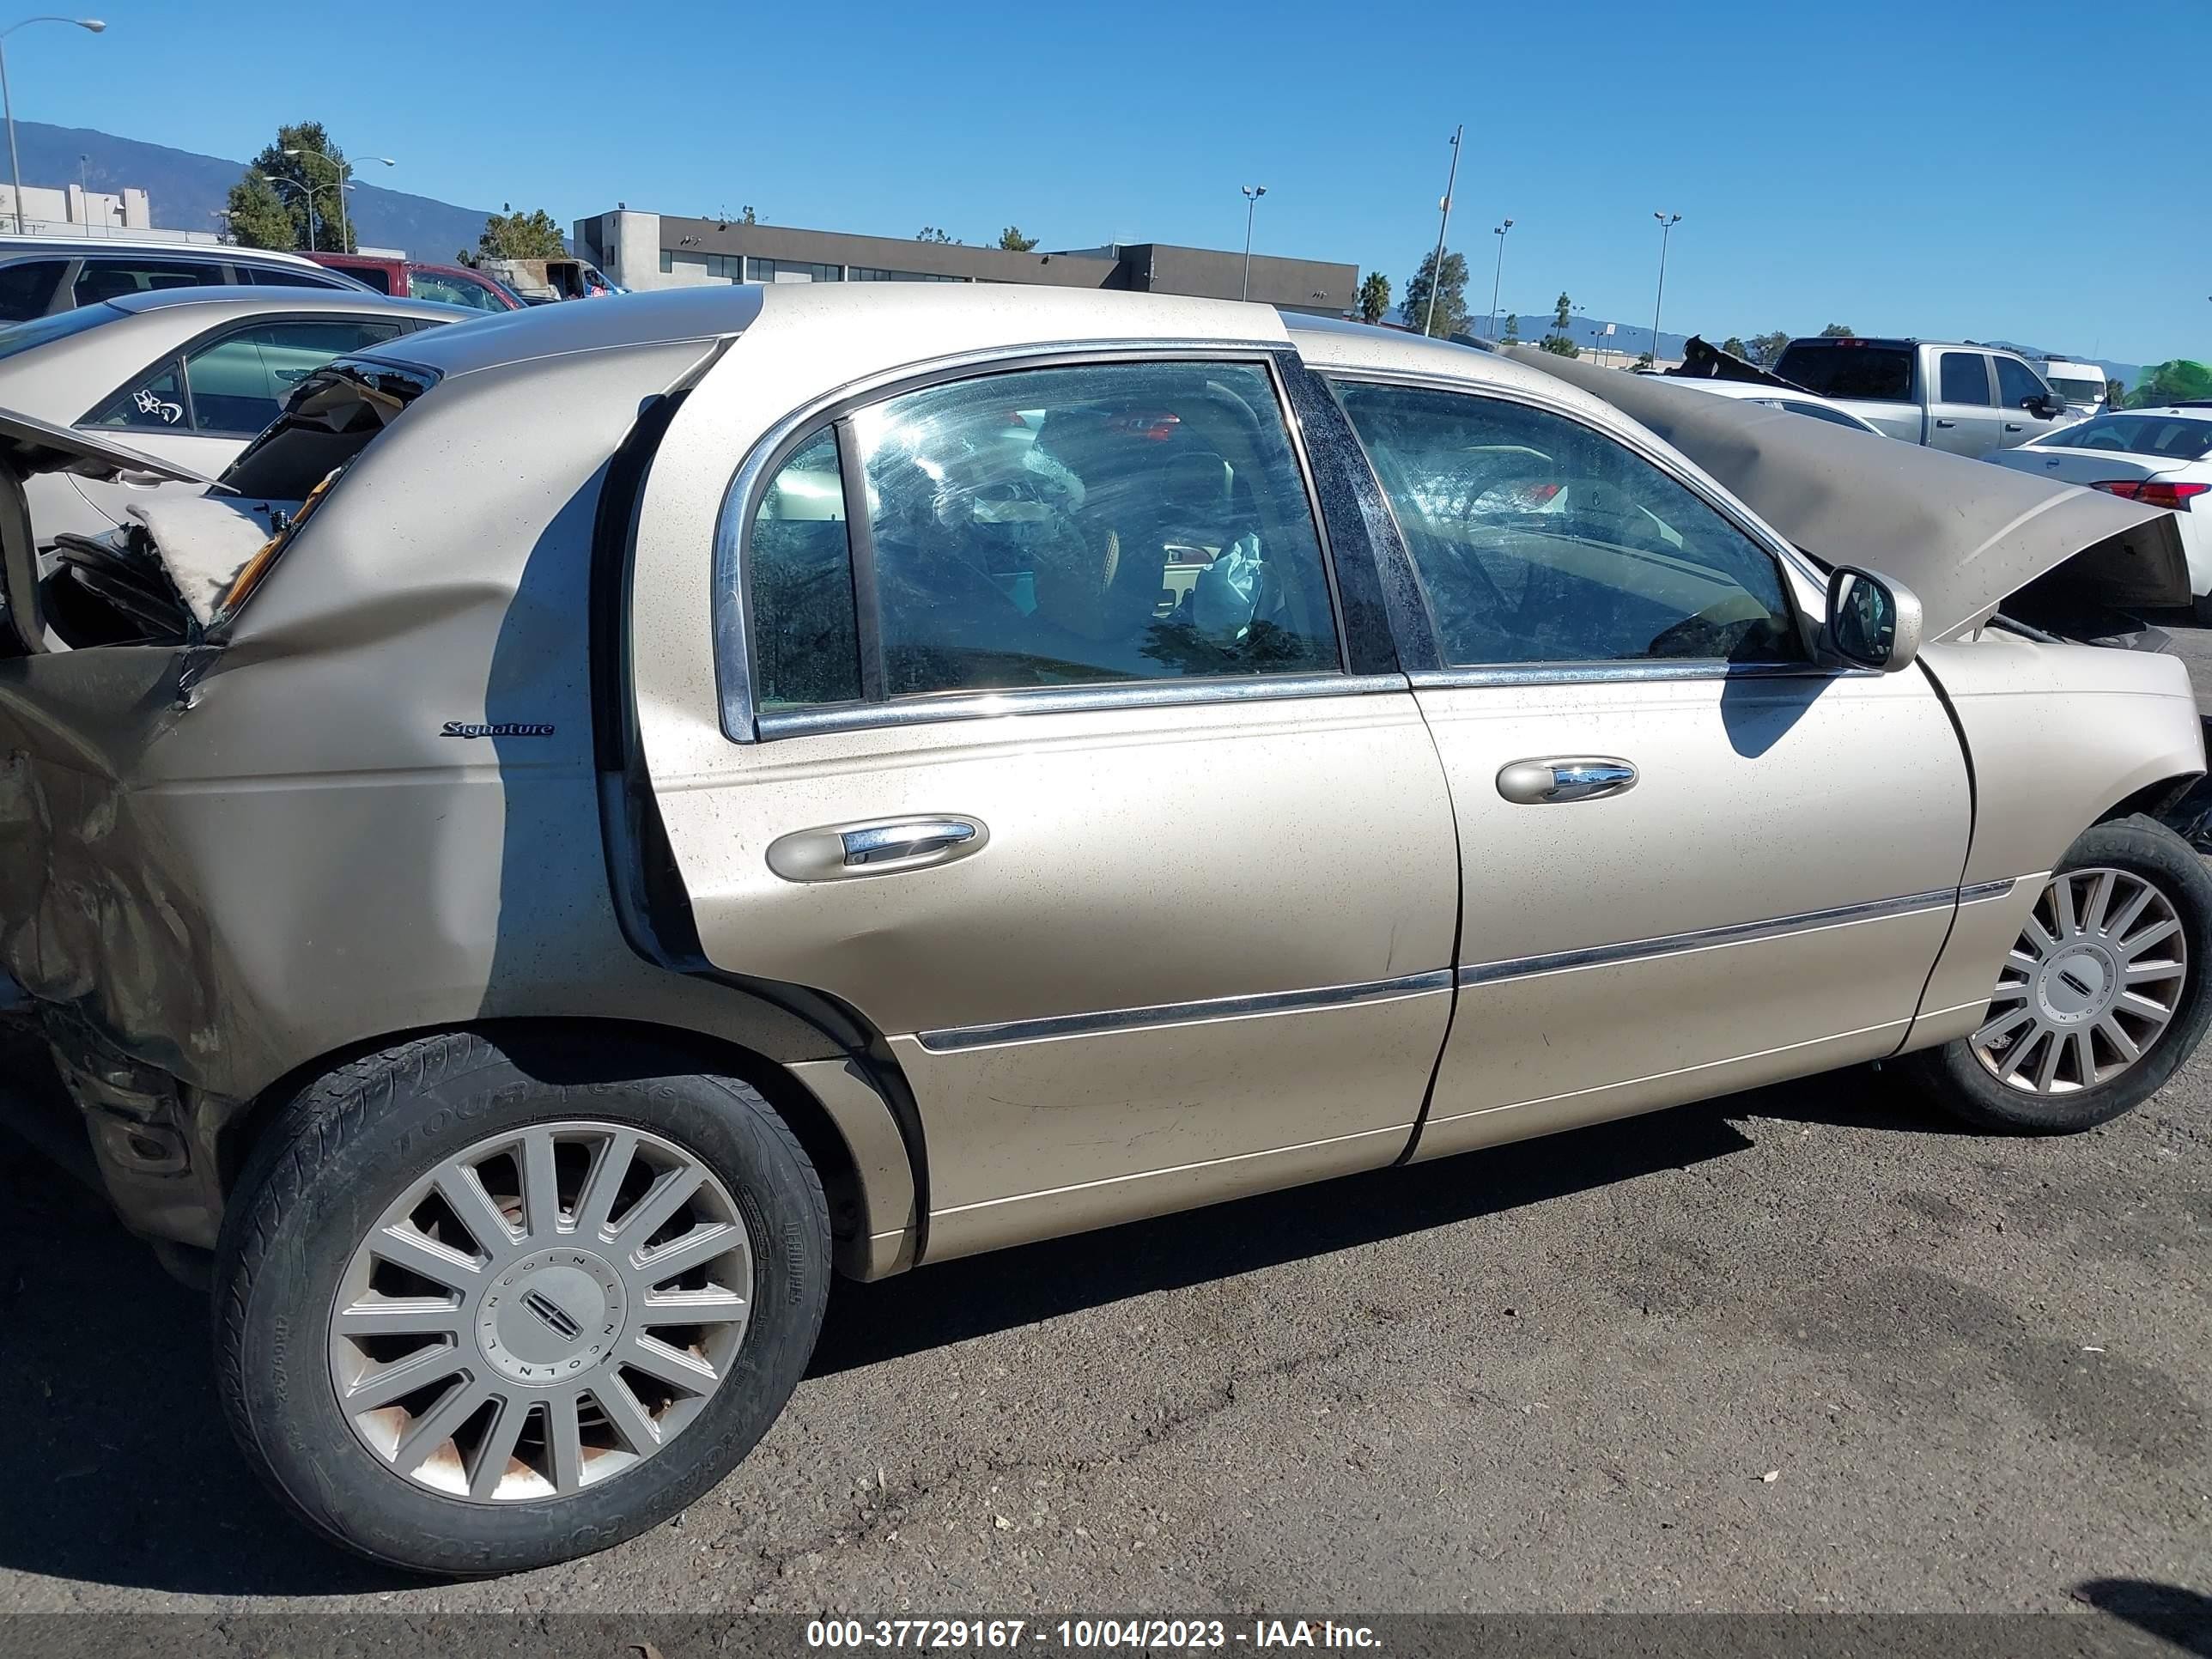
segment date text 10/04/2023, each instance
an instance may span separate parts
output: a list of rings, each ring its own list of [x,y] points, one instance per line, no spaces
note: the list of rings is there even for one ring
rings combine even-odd
[[[1324,1620],[1255,1619],[1247,1628],[1218,1620],[1126,1619],[992,1620],[907,1618],[890,1620],[819,1620],[808,1622],[805,1640],[809,1649],[1016,1649],[1034,1644],[1077,1650],[1197,1650],[1217,1648],[1373,1650],[1381,1644],[1371,1627]]]

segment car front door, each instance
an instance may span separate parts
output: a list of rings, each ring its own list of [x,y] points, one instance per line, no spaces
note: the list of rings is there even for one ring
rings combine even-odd
[[[1903,1039],[1950,925],[1970,828],[1969,790],[1959,743],[1931,684],[1917,668],[1891,676],[1822,672],[1807,659],[1799,613],[1819,592],[1672,456],[1540,404],[1415,385],[1342,380],[1336,388],[1404,532],[1443,666],[1412,676],[1449,778],[1464,874],[1456,1010],[1418,1152],[1430,1157],[1718,1093],[1888,1053]]]
[[[222,331],[155,365],[102,399],[76,424],[85,431],[108,434],[162,459],[211,477],[219,475],[250,440],[274,419],[283,398],[314,369],[335,357],[390,340],[404,331],[398,323],[375,319],[301,319],[259,322]],[[74,477],[69,482],[102,521],[119,524],[131,505],[176,493],[198,493],[198,486],[161,483],[127,475],[108,482]]]
[[[1389,1162],[1405,1151],[1449,1018],[1457,857],[1442,766],[1395,660],[1346,654],[1314,504],[1265,351],[1239,357],[1091,361],[961,374],[827,414],[741,473],[723,514],[747,628],[722,646],[721,734],[702,750],[674,708],[640,693],[643,739],[702,951],[721,970],[829,993],[884,1034],[915,1098],[927,1147],[931,1258]],[[642,531],[636,583],[657,580]],[[684,411],[664,447],[685,444]]]
[[[2063,426],[2073,423],[2075,419],[2048,386],[2023,361],[2000,353],[1991,357],[1996,377],[2000,416],[1998,447],[2009,447],[2036,440]],[[2043,411],[2056,409],[2056,416]]]
[[[1934,392],[1929,411],[1930,447],[1968,456],[1979,457],[1999,446],[1999,422],[1987,355],[1978,351],[1944,350],[1937,353]]]

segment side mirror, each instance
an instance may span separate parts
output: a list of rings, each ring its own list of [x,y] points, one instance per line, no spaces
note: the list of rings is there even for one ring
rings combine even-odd
[[[1920,601],[1908,588],[1872,573],[1852,567],[1838,567],[1830,575],[1826,599],[1826,620],[1820,632],[1819,653],[1826,665],[1894,672],[1910,665],[1921,644],[1923,611]]]

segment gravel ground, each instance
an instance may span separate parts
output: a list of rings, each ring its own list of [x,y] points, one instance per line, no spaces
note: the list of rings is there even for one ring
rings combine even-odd
[[[1981,1138],[1933,1115],[1892,1073],[1861,1070],[1522,1146],[947,1266],[873,1286],[840,1285],[812,1374],[751,1459],[684,1519],[605,1555],[534,1574],[461,1586],[417,1583],[367,1568],[298,1533],[244,1472],[216,1407],[202,1300],[172,1283],[86,1193],[10,1139],[0,1150],[0,1609],[550,1610],[1249,1613],[1264,1610],[1978,1610],[2153,1606],[2172,1633],[2212,1604],[2212,1060],[2200,1060],[2138,1113],[2087,1136],[2046,1141]],[[2212,1653],[2209,1622],[2183,1649]],[[2212,669],[2212,639],[2185,652]]]

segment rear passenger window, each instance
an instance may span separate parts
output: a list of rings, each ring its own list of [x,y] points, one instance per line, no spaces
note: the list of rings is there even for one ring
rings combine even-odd
[[[74,284],[74,302],[80,307],[100,302],[135,293],[222,284],[226,273],[219,264],[137,258],[87,258]]]
[[[761,623],[755,629],[754,681],[759,707],[769,709],[855,701],[861,696],[855,604],[836,433],[825,428],[793,453],[775,475],[756,512],[750,544],[750,597]]]
[[[33,260],[19,262],[0,268],[0,323],[15,323],[46,314],[66,265],[61,261]]]
[[[1940,401],[1948,404],[1987,406],[1991,403],[1984,357],[1978,353],[1947,352],[1941,355],[1939,362]]]
[[[755,637],[763,707],[853,698],[842,617],[854,615],[859,696],[882,697],[1144,679],[1336,672],[1340,662],[1322,555],[1303,480],[1268,374],[1256,365],[1093,365],[1021,371],[926,388],[855,412],[848,420],[869,512],[848,580],[823,562],[833,537],[816,528],[842,508],[844,483],[831,434],[817,438],[780,471],[757,512],[750,557]]]

